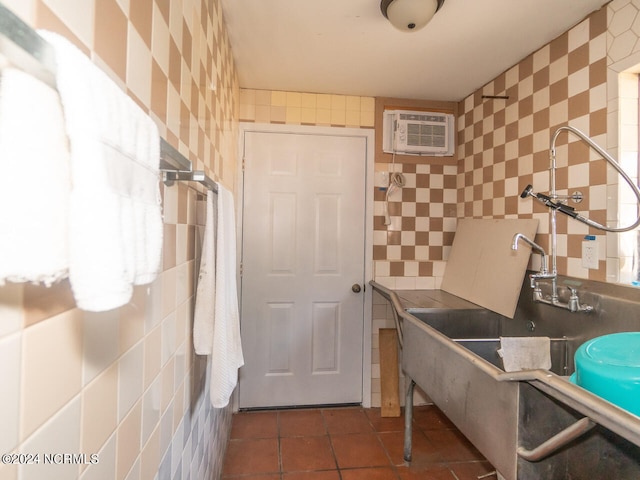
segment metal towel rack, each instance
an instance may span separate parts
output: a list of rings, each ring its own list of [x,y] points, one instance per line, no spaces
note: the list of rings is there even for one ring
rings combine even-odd
[[[198,170],[192,171],[163,170],[164,176],[164,183],[170,187],[175,181],[193,181],[201,183],[211,191],[217,194],[218,192],[218,184],[215,182],[202,171]]]
[[[55,89],[56,85],[56,65],[53,47],[40,36],[35,30],[25,23],[9,9],[0,2],[0,66],[13,65],[34,76]],[[163,173],[165,184],[170,185],[176,180],[196,181],[201,183],[211,190],[217,193],[217,184],[201,171],[193,171],[191,162],[165,140],[160,138],[160,169]]]

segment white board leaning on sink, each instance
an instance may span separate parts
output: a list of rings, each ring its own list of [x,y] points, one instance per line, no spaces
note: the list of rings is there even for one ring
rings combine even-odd
[[[533,241],[539,224],[537,219],[459,219],[456,232],[445,270],[441,289],[510,318],[513,318],[531,252],[530,246],[521,241],[517,252],[511,249],[513,237],[516,233],[521,233]]]

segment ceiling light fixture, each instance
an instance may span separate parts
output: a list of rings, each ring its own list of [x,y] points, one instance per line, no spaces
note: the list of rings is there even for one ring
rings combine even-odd
[[[425,26],[442,6],[445,0],[382,0],[380,6],[382,13],[390,22],[393,26],[402,31],[408,32],[417,31]]]

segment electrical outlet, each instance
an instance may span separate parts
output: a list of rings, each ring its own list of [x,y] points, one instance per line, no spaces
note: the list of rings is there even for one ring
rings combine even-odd
[[[389,172],[385,171],[376,171],[374,175],[374,182],[375,186],[381,189],[386,189],[389,185]]]
[[[598,258],[598,246],[596,240],[587,240],[582,242],[582,267],[590,269],[599,269]]]

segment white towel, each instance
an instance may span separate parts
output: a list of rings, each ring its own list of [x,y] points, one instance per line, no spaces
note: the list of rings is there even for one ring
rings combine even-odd
[[[214,316],[215,296],[215,220],[214,193],[209,191],[206,200],[206,214],[198,281],[194,314],[193,340],[195,353],[201,355],[211,355],[213,348]]]
[[[214,319],[210,393],[212,405],[217,408],[226,406],[237,383],[238,370],[244,363],[241,343],[236,276],[236,244],[234,202],[233,195],[222,185],[218,184],[217,232],[216,249],[215,315]]]
[[[0,285],[6,281],[23,282],[41,282],[48,286],[67,275],[68,264],[68,239],[67,232],[70,179],[69,174],[69,156],[62,109],[57,92],[39,80],[19,70],[5,67],[0,74],[0,168],[2,179],[0,191],[0,279]]]
[[[162,242],[162,220],[159,184],[159,133],[153,121],[103,72],[99,69],[79,50],[64,38],[50,32],[39,32],[55,49],[57,69],[57,86],[63,103],[67,133],[70,143],[72,184],[69,233],[70,253],[69,276],[76,303],[81,310],[102,311],[113,309],[125,304],[130,300],[134,285],[148,283],[155,279],[160,270]]]
[[[501,347],[497,353],[502,357],[505,371],[510,372],[523,370],[540,369],[548,370],[551,368],[550,347],[550,337],[500,337]]]

